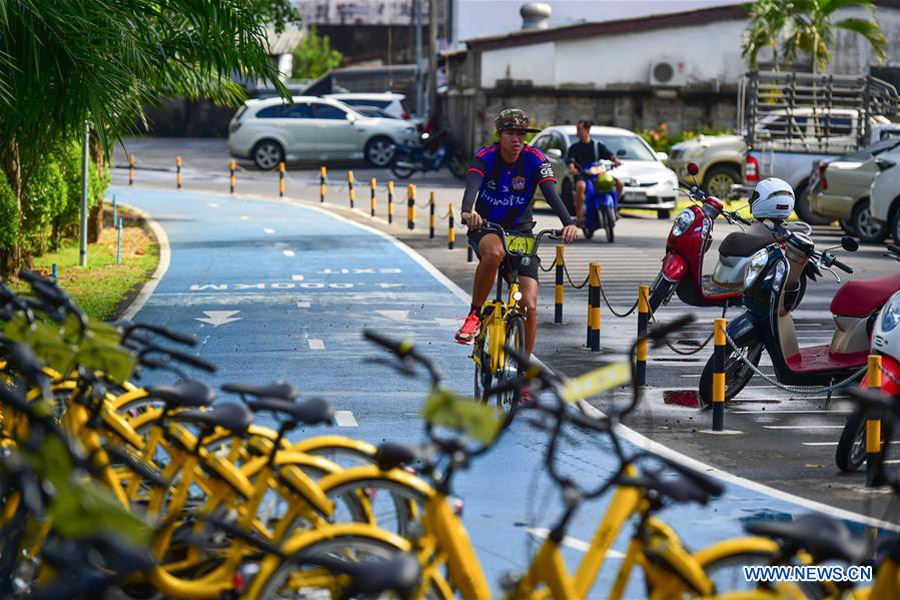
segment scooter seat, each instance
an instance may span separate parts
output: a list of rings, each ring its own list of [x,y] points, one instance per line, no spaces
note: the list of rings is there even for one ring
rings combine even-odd
[[[865,317],[882,307],[894,293],[900,290],[900,273],[892,275],[866,280],[859,280],[849,281],[841,286],[835,295],[830,306],[830,310],[834,315],[854,317]]]
[[[747,257],[751,256],[759,250],[773,243],[774,239],[771,235],[756,235],[740,232],[734,232],[725,237],[719,248],[719,253],[721,256],[740,257]]]

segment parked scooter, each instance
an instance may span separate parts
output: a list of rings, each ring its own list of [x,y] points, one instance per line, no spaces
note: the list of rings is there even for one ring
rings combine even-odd
[[[391,172],[401,179],[407,179],[417,171],[439,171],[446,166],[456,178],[463,179],[466,175],[466,166],[457,154],[453,152],[446,140],[439,139],[432,141],[430,132],[423,132],[420,136],[420,144],[416,145],[398,144],[395,149],[394,160],[391,165]],[[446,138],[442,134],[440,138]]]
[[[840,287],[830,306],[836,327],[831,344],[799,348],[791,312],[786,309],[786,289],[793,287],[808,267],[819,277],[825,270],[841,281],[833,267],[852,274],[852,268],[837,259],[831,249],[817,253],[813,240],[807,235],[778,226],[775,233],[783,243],[774,243],[760,250],[750,259],[744,276],[743,304],[748,310],[727,325],[727,333],[735,345],[727,349],[725,369],[725,400],[732,399],[752,379],[754,372],[743,359],[757,366],[764,349],[769,354],[778,383],[798,386],[814,386],[831,385],[851,376],[866,364],[869,346],[869,336],[877,313],[893,293],[900,289],[900,274],[869,280],[847,282]],[[713,360],[711,356],[701,376],[700,395],[702,402],[709,404],[712,398]],[[846,235],[840,245],[847,251],[858,250],[858,242]]]
[[[615,166],[611,161],[600,160],[593,163],[582,172],[590,176],[585,179],[584,223],[583,232],[586,239],[591,239],[596,231],[602,228],[606,231],[607,242],[614,243],[614,230],[617,217],[618,201],[615,178],[609,173]]]
[[[756,251],[774,242],[772,230],[761,222],[767,219],[773,223],[784,223],[793,209],[793,191],[788,187],[784,190],[791,193],[790,202],[783,199],[772,202],[767,199],[750,205],[755,222],[748,221],[735,211],[726,211],[718,198],[705,194],[696,182],[692,185],[682,184],[691,199],[700,204],[687,207],[676,217],[669,235],[662,269],[650,287],[649,303],[651,312],[656,312],[663,303],[668,302],[674,291],[683,302],[692,306],[738,306],[741,302],[744,267]],[[746,232],[733,232],[725,238],[719,248],[719,261],[712,275],[703,275],[704,256],[711,246],[714,222],[720,214],[730,223],[739,223],[750,226]],[[805,291],[805,279],[801,279],[791,294],[788,305],[793,309],[798,305]],[[697,166],[693,162],[687,167],[690,175],[697,175]],[[798,223],[791,226],[809,229],[805,224]]]
[[[870,354],[881,355],[883,372],[881,392],[890,395],[900,395],[900,339],[900,291],[894,293],[878,314],[875,320],[871,339]],[[865,461],[867,453],[866,442],[866,411],[857,409],[848,418],[837,446],[835,458],[836,464],[841,471],[853,472],[860,468]],[[886,255],[900,262],[900,246],[890,244]],[[868,377],[863,377],[860,387],[864,389],[868,387]]]

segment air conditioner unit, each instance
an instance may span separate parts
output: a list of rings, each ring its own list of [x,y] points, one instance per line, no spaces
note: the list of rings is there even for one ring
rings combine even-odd
[[[671,57],[656,59],[650,63],[649,84],[654,87],[680,87],[686,85],[686,65],[683,59]]]

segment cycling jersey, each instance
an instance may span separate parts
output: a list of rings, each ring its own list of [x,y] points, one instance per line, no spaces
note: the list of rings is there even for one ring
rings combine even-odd
[[[499,143],[482,148],[477,152],[469,170],[483,176],[475,205],[475,211],[485,219],[499,224],[506,229],[532,228],[532,213],[533,197],[536,189],[542,182],[549,181],[556,182],[550,163],[539,150],[529,145],[525,145],[515,165],[508,165],[504,162],[500,152]],[[469,212],[471,207],[463,206],[463,212]]]

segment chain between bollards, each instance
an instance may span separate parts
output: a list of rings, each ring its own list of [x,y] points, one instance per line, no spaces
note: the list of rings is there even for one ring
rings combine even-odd
[[[869,408],[866,415],[866,487],[875,487],[880,484],[878,473],[881,460],[881,413],[880,409]],[[869,389],[880,390],[882,386],[882,371],[881,367],[882,359],[881,355],[868,355],[867,384]]]
[[[326,194],[326,175],[327,171],[324,165],[320,167],[320,203],[324,203]]]
[[[723,318],[716,318],[714,326],[713,376],[712,387],[712,431],[724,431],[725,380],[726,342],[726,333],[727,321]]]

